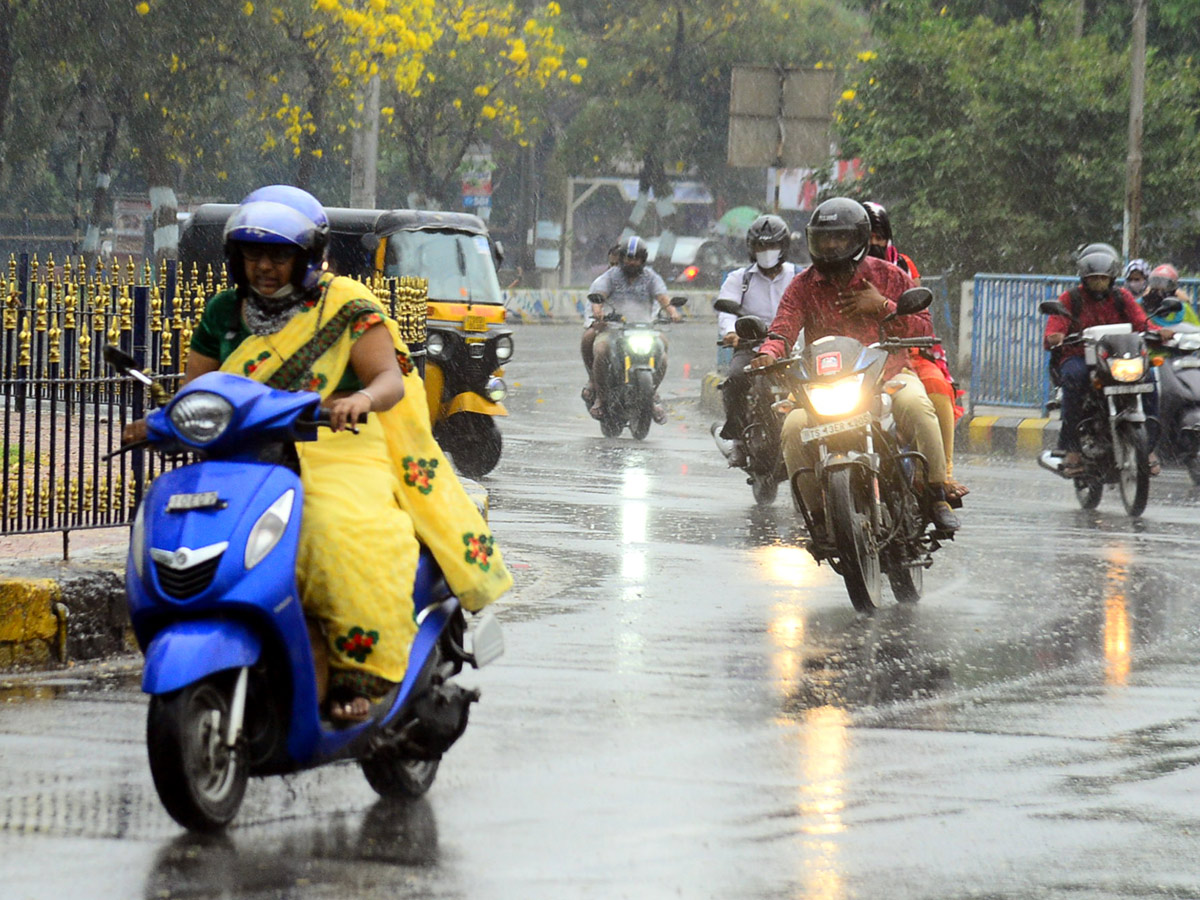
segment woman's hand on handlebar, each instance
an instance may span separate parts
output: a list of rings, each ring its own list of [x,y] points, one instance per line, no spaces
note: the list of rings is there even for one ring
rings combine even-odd
[[[148,436],[148,431],[145,419],[136,419],[124,426],[121,436],[121,445],[124,446],[145,441]]]
[[[329,415],[331,429],[336,432],[348,428],[352,429],[361,421],[365,421],[366,416],[371,410],[373,403],[371,397],[361,391],[357,391],[331,400],[326,408]]]

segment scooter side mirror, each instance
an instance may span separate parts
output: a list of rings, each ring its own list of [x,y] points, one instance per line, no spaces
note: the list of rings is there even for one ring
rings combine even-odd
[[[603,294],[595,293],[591,293],[587,295],[588,301],[594,304],[603,304],[606,299]]]
[[[713,306],[717,312],[741,316],[745,313],[742,304],[730,299],[723,298],[715,301]]]
[[[132,370],[136,368],[136,361],[128,354],[111,344],[106,344],[103,348],[102,354],[106,363],[122,374],[127,374]]]
[[[671,297],[668,305],[675,307],[681,307],[687,304],[689,298],[682,296]]]
[[[1069,317],[1070,314],[1063,304],[1057,300],[1044,300],[1039,303],[1038,309],[1041,314],[1048,315],[1057,315],[1065,317]]]

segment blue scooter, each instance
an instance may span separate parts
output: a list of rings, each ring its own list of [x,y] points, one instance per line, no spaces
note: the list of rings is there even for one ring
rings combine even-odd
[[[286,774],[346,758],[357,759],[370,785],[383,796],[420,797],[432,785],[442,755],[465,730],[469,707],[480,695],[450,682],[467,663],[480,668],[503,653],[503,640],[495,616],[484,612],[471,631],[471,653],[465,648],[465,618],[431,554],[422,548],[413,590],[417,630],[404,680],[379,704],[368,721],[339,729],[322,716],[309,634],[296,583],[295,566],[303,497],[295,441],[316,440],[317,428],[328,423],[317,394],[278,391],[240,376],[217,372],[198,377],[146,418],[147,438],[118,452],[148,445],[162,454],[193,453],[194,461],[157,475],[144,497],[133,524],[125,579],[130,618],[145,660],[142,688],[149,696],[147,742],[151,774],[163,806],[180,825],[199,832],[221,829],[236,816],[250,775]],[[118,348],[107,346],[104,359],[123,374],[146,385],[159,402],[167,400],[160,387]]]

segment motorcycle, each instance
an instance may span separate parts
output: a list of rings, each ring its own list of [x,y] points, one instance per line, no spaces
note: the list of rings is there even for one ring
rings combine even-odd
[[[810,536],[804,546],[818,563],[827,561],[843,579],[852,604],[857,611],[870,611],[880,603],[882,578],[885,573],[898,602],[917,602],[923,589],[923,576],[942,540],[953,539],[953,533],[934,528],[931,511],[916,484],[928,482],[927,462],[921,453],[904,448],[896,433],[892,413],[892,394],[904,387],[898,382],[883,382],[883,372],[890,352],[934,345],[935,337],[891,338],[884,335],[885,324],[897,316],[911,315],[928,307],[933,298],[929,288],[908,289],[898,300],[895,311],[880,322],[880,340],[868,346],[846,336],[826,336],[806,345],[799,355],[756,370],[760,377],[775,380],[787,397],[774,405],[781,414],[803,407],[811,423],[800,432],[800,440],[813,446],[814,468],[796,473],[792,483],[793,500]],[[807,508],[797,481],[802,474],[811,476],[819,487],[822,501],[819,511]]]
[[[1185,466],[1194,485],[1200,485],[1200,331],[1191,330],[1196,326],[1181,324],[1173,327],[1176,335],[1168,342],[1155,341],[1153,331],[1146,335],[1148,342],[1156,343],[1165,360],[1156,370],[1159,386],[1159,418],[1162,426],[1159,446],[1166,455]]]
[[[147,439],[125,446],[117,453],[148,446],[167,457],[190,453],[191,461],[158,474],[141,501],[132,528],[125,583],[132,626],[145,660],[141,689],[149,695],[147,744],[152,781],[167,812],[188,830],[214,831],[231,822],[240,807],[249,777],[291,773],[343,759],[357,760],[369,784],[381,795],[416,798],[430,788],[443,755],[466,728],[469,708],[480,696],[451,682],[466,664],[481,668],[503,653],[503,639],[494,615],[478,617],[468,652],[464,614],[428,550],[422,548],[412,591],[418,623],[405,676],[364,722],[339,729],[323,717],[318,701],[314,657],[294,575],[304,496],[294,442],[316,440],[317,428],[330,424],[316,393],[279,391],[237,375],[215,372],[196,378],[146,417]],[[127,354],[109,345],[104,358],[120,373],[150,387],[155,384]]]
[[[596,365],[595,382],[602,401],[601,432],[606,437],[616,437],[628,426],[633,437],[642,441],[647,435],[652,421],[655,391],[654,373],[664,348],[660,330],[654,326],[667,322],[659,313],[650,323],[628,323],[614,310],[604,315],[605,328],[612,337],[605,366]],[[589,294],[590,303],[603,304],[607,302],[602,294]],[[680,307],[687,303],[686,297],[675,297],[670,300],[671,306]]]
[[[751,377],[745,401],[748,423],[740,437],[745,454],[745,464],[741,467],[746,474],[755,502],[762,507],[774,503],[780,483],[787,481],[786,468],[783,461],[780,437],[782,419],[773,407],[778,398],[768,379]],[[767,323],[760,318],[746,314],[741,304],[729,299],[718,299],[714,305],[715,310],[739,316],[734,328],[739,341],[756,349],[770,336]],[[720,436],[721,424],[715,422],[710,430],[719,450],[729,459],[733,444]],[[730,389],[729,381],[724,381],[720,386],[722,390]],[[752,377],[756,370],[750,370]]]
[[[1089,389],[1085,391],[1078,433],[1083,469],[1081,474],[1067,474],[1060,451],[1043,451],[1038,460],[1042,467],[1074,482],[1077,501],[1083,509],[1094,509],[1099,505],[1106,484],[1118,484],[1126,514],[1136,517],[1143,513],[1148,501],[1150,474],[1149,459],[1153,444],[1149,425],[1158,423],[1144,412],[1143,396],[1154,391],[1150,361],[1143,335],[1134,331],[1129,323],[1087,327],[1065,338],[1062,345],[1083,344],[1089,376]],[[1040,302],[1039,311],[1046,315],[1059,315],[1070,318],[1070,312],[1056,299]]]

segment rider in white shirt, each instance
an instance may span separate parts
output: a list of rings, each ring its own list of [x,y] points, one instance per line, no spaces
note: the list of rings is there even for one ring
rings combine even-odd
[[[799,269],[787,259],[790,242],[790,230],[785,221],[777,215],[762,215],[749,226],[746,239],[751,265],[731,271],[723,283],[717,299],[728,299],[741,304],[747,314],[759,317],[769,325],[774,319],[783,293]],[[740,342],[734,330],[737,316],[721,312],[718,316],[718,330],[722,343],[735,349],[722,390],[726,420],[719,433],[719,437],[732,442],[728,458],[730,466],[739,467],[745,465],[745,453],[741,440],[746,425],[746,398],[751,376],[744,370],[757,353],[754,347]]]

